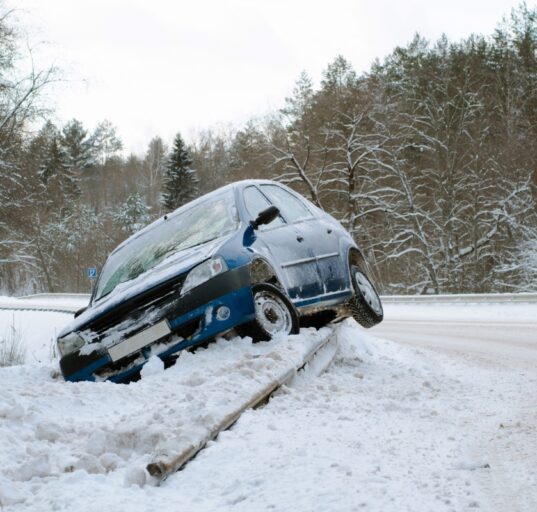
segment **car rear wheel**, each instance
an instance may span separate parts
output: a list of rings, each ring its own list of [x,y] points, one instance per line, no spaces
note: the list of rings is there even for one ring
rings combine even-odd
[[[291,302],[276,286],[266,283],[262,283],[252,286],[255,314],[255,320],[236,328],[240,336],[249,336],[255,341],[264,341],[269,340],[278,334],[297,334],[299,331],[299,324],[298,315],[295,308]]]
[[[370,328],[380,323],[383,319],[383,308],[379,296],[371,282],[358,266],[351,265],[350,270],[354,293],[353,297],[349,300],[349,308],[353,318],[362,326],[366,328]]]

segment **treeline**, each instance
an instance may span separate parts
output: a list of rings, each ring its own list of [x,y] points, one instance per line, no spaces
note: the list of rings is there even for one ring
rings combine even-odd
[[[318,88],[304,72],[281,110],[264,119],[253,119],[240,129],[205,130],[186,146],[178,135],[169,151],[161,137],[152,139],[144,155],[121,156],[121,141],[113,126],[105,121],[92,132],[75,119],[60,128],[47,121],[38,133],[27,134],[28,122],[43,114],[38,104],[40,89],[50,82],[55,70],[46,70],[35,84],[13,79],[16,39],[4,20],[0,22],[0,55],[14,54],[12,59],[0,60],[0,78],[13,89],[0,89],[0,293],[43,291],[88,291],[85,268],[102,265],[111,248],[143,225],[190,198],[241,178],[270,178],[285,182],[340,219],[365,251],[384,293],[435,293],[523,291],[536,290],[537,264],[536,172],[537,151],[537,12],[522,5],[489,37],[473,36],[456,44],[444,38],[431,45],[418,36],[406,47],[398,48],[384,60],[375,62],[368,73],[358,74],[342,56],[327,66]]]
[[[229,137],[208,132],[194,146],[196,165],[216,181],[218,169],[229,169],[219,183],[239,177],[259,176],[273,177],[290,184],[339,218],[369,255],[384,293],[438,293],[527,291],[537,289],[537,222],[536,217],[537,151],[537,12],[522,5],[500,24],[491,37],[473,36],[455,44],[444,37],[432,45],[417,35],[407,47],[397,48],[385,60],[376,62],[368,73],[359,75],[342,56],[328,66],[317,89],[306,74],[301,75],[292,94],[279,114],[251,124]]]

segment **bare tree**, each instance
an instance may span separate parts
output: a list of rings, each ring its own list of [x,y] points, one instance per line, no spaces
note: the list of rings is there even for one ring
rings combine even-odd
[[[143,176],[147,193],[148,204],[152,207],[158,209],[160,205],[159,200],[161,190],[160,189],[163,174],[167,160],[167,148],[161,137],[157,136],[150,141],[144,160]]]

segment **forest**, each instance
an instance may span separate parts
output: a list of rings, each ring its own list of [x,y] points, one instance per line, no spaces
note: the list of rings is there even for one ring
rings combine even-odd
[[[113,121],[104,120],[92,131],[75,118],[61,126],[54,124],[44,93],[60,72],[53,67],[22,74],[16,63],[24,47],[7,14],[0,18],[0,296],[44,292],[88,292],[91,287],[85,268],[102,266],[112,248],[141,227],[195,197],[230,182],[248,178],[266,178],[284,182],[339,219],[363,249],[383,294],[526,292],[537,291],[537,11],[522,4],[499,23],[491,35],[472,35],[456,43],[445,37],[431,43],[417,34],[408,45],[395,48],[387,58],[375,61],[367,72],[358,73],[343,55],[328,63],[317,86],[305,71],[299,75],[292,93],[278,111],[235,127],[205,129],[188,141],[178,134],[173,142],[157,136],[148,142],[145,154],[126,155]]]

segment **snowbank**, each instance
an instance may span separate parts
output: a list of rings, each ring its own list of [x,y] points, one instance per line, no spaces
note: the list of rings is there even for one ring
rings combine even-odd
[[[150,359],[141,381],[127,385],[107,383],[66,383],[59,376],[55,365],[29,365],[0,369],[0,437],[3,441],[0,446],[0,502],[5,505],[23,504],[33,510],[52,508],[49,491],[60,488],[65,505],[80,492],[78,480],[105,478],[110,491],[117,487],[145,484],[148,476],[144,470],[145,466],[159,456],[177,453],[190,444],[195,444],[220,419],[249,397],[255,388],[265,385],[292,365],[297,366],[316,341],[330,333],[329,329],[315,330],[309,329],[297,336],[283,337],[267,343],[253,344],[250,339],[221,340],[195,353],[183,352],[174,366],[164,372],[161,365]]]
[[[175,366],[165,371],[153,360],[141,381],[126,386],[107,383],[66,383],[58,377],[54,363],[0,369],[0,504],[8,511],[132,510],[244,511],[271,510],[415,512],[479,510],[534,510],[537,499],[536,429],[535,371],[520,371],[408,347],[374,337],[375,329],[366,333],[349,320],[339,328],[339,350],[327,372],[310,371],[277,394],[265,407],[245,412],[233,428],[223,433],[183,469],[156,488],[144,469],[148,461],[188,443],[251,389],[290,361],[297,361],[321,332],[303,330],[300,335],[253,345],[248,339],[222,340],[195,354],[184,353]],[[433,343],[442,344],[442,334],[438,333]]]

